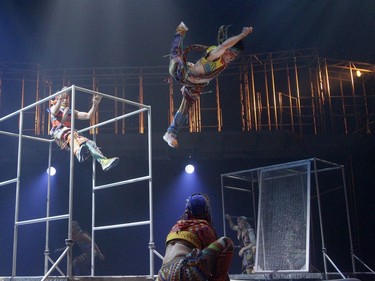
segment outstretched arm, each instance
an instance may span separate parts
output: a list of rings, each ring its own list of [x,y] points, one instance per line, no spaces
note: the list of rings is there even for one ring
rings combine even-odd
[[[87,112],[75,111],[76,115],[77,118],[83,120],[89,120],[92,116],[97,111],[98,107],[99,104],[102,98],[102,97],[98,95],[94,95],[93,98],[92,102],[93,102],[91,109]]]
[[[214,60],[218,58],[223,55],[226,50],[232,47],[240,41],[251,33],[252,33],[253,29],[252,27],[243,27],[242,32],[239,34],[231,37],[226,40],[216,48],[210,52],[210,53],[207,59],[210,60]]]

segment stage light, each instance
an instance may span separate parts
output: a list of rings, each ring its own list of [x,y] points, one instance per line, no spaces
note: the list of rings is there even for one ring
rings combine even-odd
[[[49,175],[54,176],[56,173],[56,169],[53,167],[49,167],[51,168],[47,169],[46,173],[47,171],[47,174],[51,174]]]
[[[189,164],[185,166],[185,171],[187,174],[191,174],[194,173],[195,169],[193,165],[191,164]]]
[[[361,71],[359,70],[356,71],[356,76],[359,77],[363,76],[362,75]]]

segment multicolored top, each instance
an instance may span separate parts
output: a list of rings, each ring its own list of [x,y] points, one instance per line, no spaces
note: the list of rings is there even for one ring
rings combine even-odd
[[[188,242],[196,248],[200,249],[204,249],[212,243],[217,239],[216,235],[212,227],[206,220],[196,219],[191,219],[189,220],[179,220],[172,228],[166,239],[166,244],[174,240],[182,240]]]
[[[60,108],[60,109],[56,115],[52,115],[51,113],[51,119],[52,129],[56,128],[61,125],[63,125],[67,127],[70,127],[71,125],[71,115],[72,113],[70,109],[68,108]]]

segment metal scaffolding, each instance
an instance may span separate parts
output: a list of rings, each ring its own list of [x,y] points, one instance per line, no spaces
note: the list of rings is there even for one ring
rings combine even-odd
[[[211,82],[206,91],[190,110],[188,128],[189,132],[199,132],[207,130],[214,130],[220,132],[227,129],[223,114],[223,110],[237,116],[243,131],[286,130],[302,135],[307,134],[373,134],[375,122],[375,65],[367,63],[328,59],[320,57],[315,49],[297,50],[245,55],[231,65],[216,79]],[[166,67],[122,67],[67,69],[43,69],[40,65],[12,64],[0,63],[0,109],[5,107],[3,101],[11,94],[13,100],[19,100],[21,107],[26,102],[37,101],[51,94],[52,88],[74,84],[97,91],[104,91],[116,97],[127,98],[141,103],[145,101],[158,107],[158,120],[166,126],[170,124],[181,100],[180,86],[170,78]],[[144,115],[140,114],[138,119],[127,123],[123,120],[113,123],[111,127],[100,128],[96,133],[108,132],[118,134],[129,132],[143,133]],[[48,118],[42,105],[38,105],[29,113],[34,115],[33,122],[25,123],[25,130],[33,131],[37,135],[44,135],[48,133]],[[115,101],[106,108],[102,106],[99,114],[122,114],[126,106]],[[237,99],[240,106],[238,112],[233,112],[233,105]],[[230,103],[225,101],[225,97],[230,97]]]
[[[0,131],[0,134],[9,137],[18,139],[17,158],[17,177],[0,182],[0,186],[8,186],[16,183],[13,247],[12,272],[12,278],[17,276],[17,257],[20,253],[18,250],[18,236],[19,228],[25,225],[44,223],[45,225],[44,275],[42,280],[46,280],[56,269],[63,277],[72,278],[72,231],[73,209],[74,177],[74,146],[70,150],[69,191],[68,213],[52,216],[50,210],[51,174],[48,175],[46,201],[46,212],[45,217],[20,220],[19,213],[21,204],[20,191],[22,171],[22,165],[24,140],[32,140],[31,146],[35,141],[49,145],[44,149],[48,150],[48,170],[51,170],[52,148],[54,144],[54,140],[50,138],[44,138],[37,135],[28,134],[24,127],[25,115],[31,110],[38,108],[43,108],[50,100],[64,92],[71,91],[71,108],[73,112],[76,107],[76,102],[82,94],[94,95],[98,94],[102,96],[103,100],[110,100],[123,106],[133,107],[130,109],[128,108],[126,113],[120,114],[111,118],[101,118],[95,117],[90,126],[81,130],[76,130],[80,133],[89,131],[93,133],[94,141],[95,139],[97,130],[102,127],[115,122],[120,122],[127,118],[138,115],[147,114],[147,120],[139,118],[140,122],[144,123],[145,127],[142,132],[147,139],[146,143],[147,157],[147,166],[145,175],[104,184],[98,184],[96,180],[97,176],[95,162],[93,158],[92,173],[92,205],[91,234],[92,238],[91,251],[91,276],[95,275],[94,253],[95,249],[95,233],[101,231],[146,225],[149,226],[149,259],[150,264],[149,271],[149,278],[153,278],[154,274],[154,255],[162,256],[155,249],[153,233],[152,179],[152,155],[151,151],[152,147],[151,134],[151,107],[140,103],[131,101],[120,97],[107,95],[103,92],[95,91],[73,85],[72,86],[54,93],[18,110],[0,118],[0,124],[3,124],[13,118],[18,119],[17,126],[11,130],[5,131]],[[96,200],[96,193],[100,190],[109,189],[113,187],[118,187],[125,188],[134,183],[142,183],[147,187],[149,210],[147,216],[147,220],[125,223],[98,226],[96,223],[96,214],[98,211],[95,204]],[[50,225],[52,221],[68,220],[68,230],[65,249],[58,259],[54,261],[50,256],[49,244],[50,230]],[[59,267],[60,262],[66,258],[67,268],[65,273]],[[72,130],[75,130],[75,119],[73,113],[71,125]],[[41,110],[37,110],[38,114],[42,114]],[[42,201],[39,205],[43,205]]]

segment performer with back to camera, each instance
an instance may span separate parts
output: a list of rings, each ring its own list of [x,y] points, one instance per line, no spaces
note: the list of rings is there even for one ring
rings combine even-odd
[[[71,130],[71,122],[72,112],[69,107],[70,103],[70,96],[66,91],[51,101],[51,106],[49,109],[52,127],[50,133],[61,149],[70,150],[73,141],[74,143],[74,154],[80,163],[86,161],[90,156],[90,155],[100,163],[103,170],[107,171],[116,166],[119,161],[119,157],[108,158],[102,154],[101,150],[99,149],[94,141],[88,139],[80,134],[75,130],[72,135]],[[97,110],[102,97],[98,95],[94,95],[92,101],[92,107],[88,112],[84,112],[76,110],[74,112],[76,119],[83,120],[89,120]],[[63,87],[63,90],[68,87]]]
[[[234,224],[230,215],[226,214],[226,218],[230,225],[231,229],[237,232],[237,238],[240,242],[242,244],[239,253],[239,257],[243,257],[242,262],[242,267],[247,274],[253,273],[254,266],[255,262],[256,242],[256,235],[254,229],[253,229],[245,216],[241,216],[237,218],[237,224]]]
[[[232,240],[226,237],[218,238],[212,224],[210,201],[207,195],[199,193],[195,193],[187,198],[184,213],[172,228],[166,238],[166,250],[161,268],[158,274],[157,281],[229,281],[228,271],[233,255],[233,244]]]
[[[174,39],[171,46],[170,57],[169,72],[175,81],[183,85],[181,91],[183,97],[179,108],[175,115],[173,120],[163,137],[170,147],[177,148],[178,146],[177,136],[182,126],[187,120],[189,110],[200,96],[204,88],[211,80],[215,78],[233,61],[237,58],[240,53],[244,49],[244,45],[242,39],[249,35],[253,31],[253,27],[243,27],[242,32],[239,34],[228,38],[228,25],[224,25],[219,28],[217,39],[219,45],[210,47],[196,44],[189,46],[185,49],[182,47],[184,37],[188,29],[182,21],[177,27]],[[187,61],[187,53],[192,50],[204,51],[204,55],[195,64]]]

